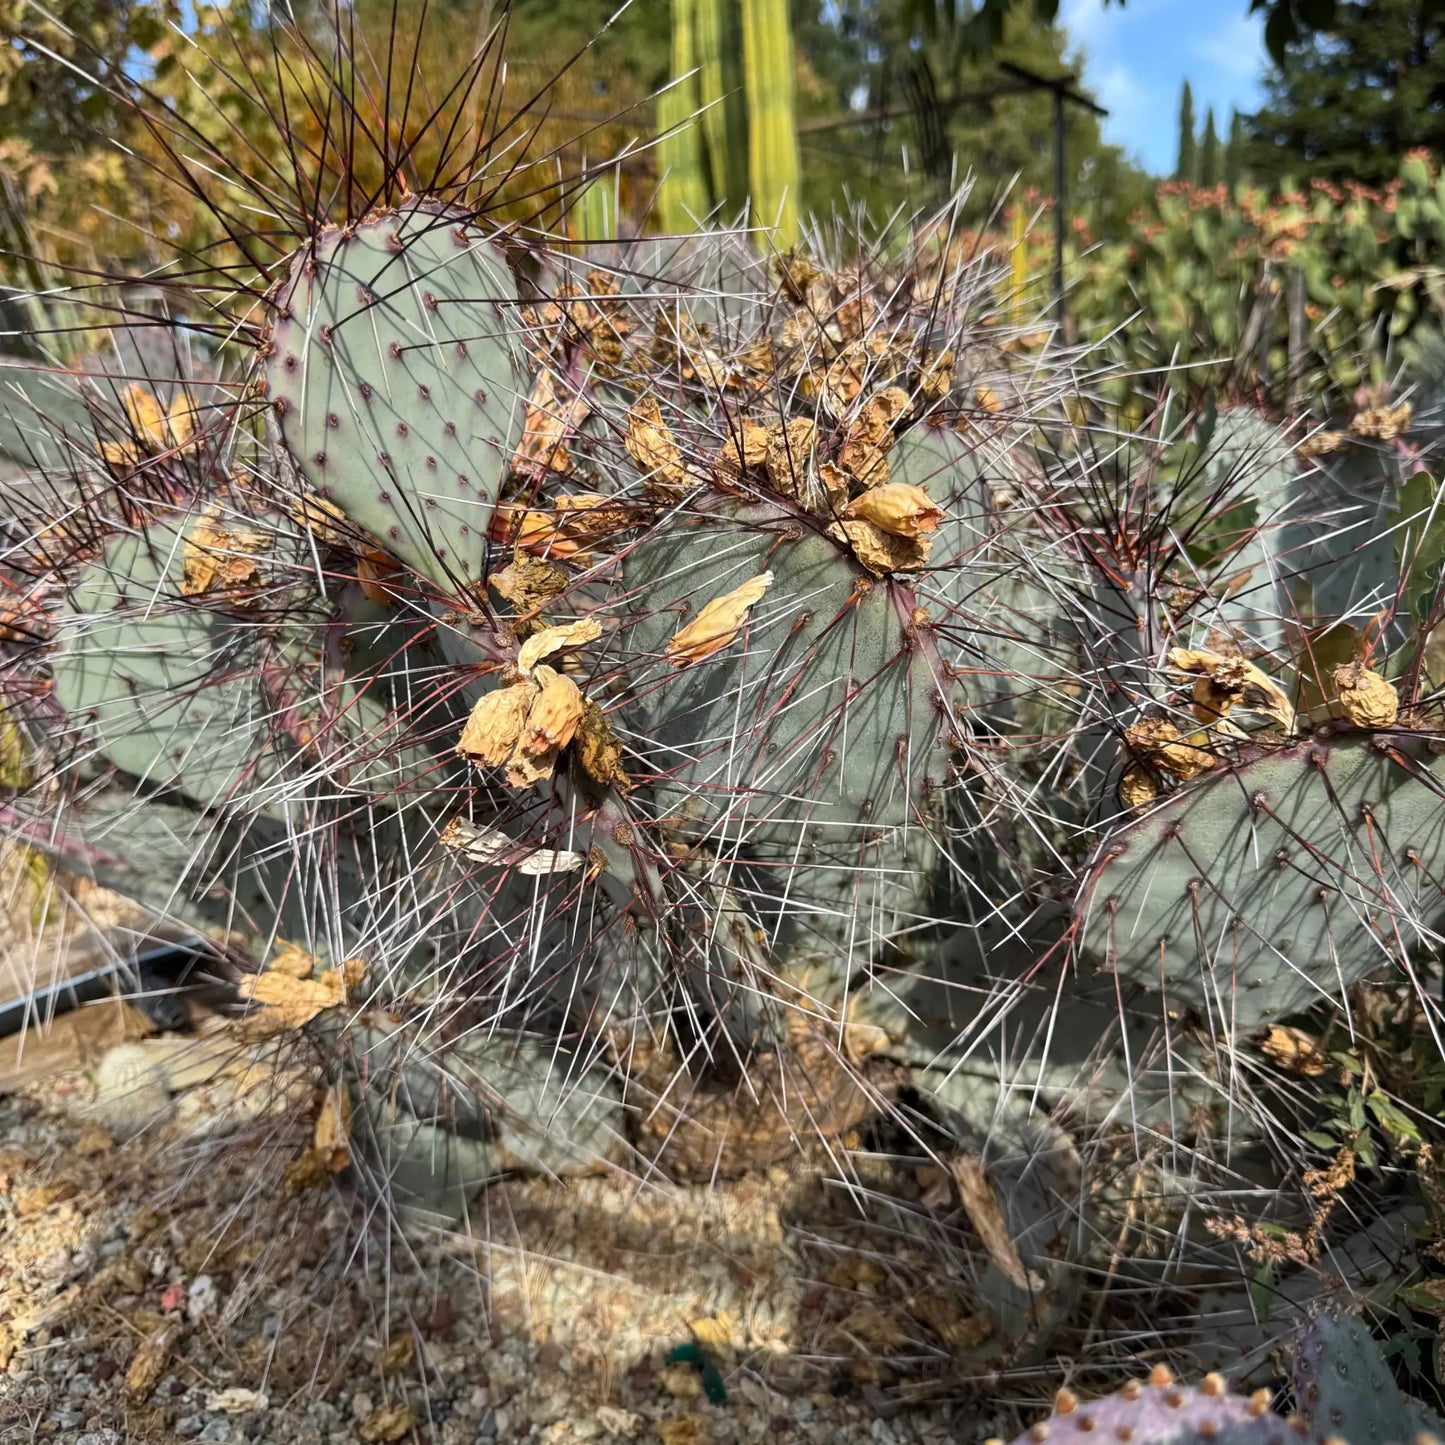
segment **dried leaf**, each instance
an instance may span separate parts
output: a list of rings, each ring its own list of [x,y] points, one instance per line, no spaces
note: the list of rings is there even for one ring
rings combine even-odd
[[[750,579],[731,591],[707,603],[692,621],[676,633],[669,641],[665,656],[675,666],[685,666],[711,656],[725,648],[736,638],[750,610],[764,595],[775,579],[769,570]]]
[[[1396,723],[1399,710],[1399,699],[1394,687],[1382,676],[1365,667],[1363,663],[1357,661],[1335,668],[1334,679],[1345,720],[1360,728],[1390,728]]]
[[[571,466],[566,442],[590,412],[590,404],[579,393],[563,397],[555,372],[545,367],[539,372],[526,405],[523,433],[512,461],[513,471],[538,481],[549,472],[564,472]]]
[[[347,520],[341,509],[334,503],[313,493],[305,493],[291,501],[289,510],[297,524],[313,533],[319,541],[329,545],[341,545],[345,540],[344,528]]]
[[[236,1414],[266,1411],[269,1407],[269,1399],[266,1394],[239,1386],[235,1386],[207,1394],[206,1405],[208,1410],[226,1414]]]
[[[182,1330],[182,1321],[172,1320],[156,1328],[140,1345],[130,1363],[126,1377],[126,1388],[131,1397],[139,1401],[148,1397],[164,1373]]]
[[[602,630],[600,622],[594,617],[586,617],[570,623],[544,628],[521,645],[518,656],[518,669],[525,675],[530,675],[538,662],[564,648],[580,646],[601,636]]]
[[[891,535],[912,539],[934,532],[945,515],[923,489],[911,484],[890,482],[870,489],[848,504],[844,511],[844,517],[850,520],[863,520]]]
[[[723,1311],[715,1315],[694,1320],[690,1325],[693,1336],[702,1347],[721,1354],[734,1347],[735,1324],[729,1312]]]
[[[664,491],[672,491],[686,486],[688,479],[681,452],[672,431],[664,424],[659,404],[654,397],[643,397],[636,402],[628,413],[625,446],[629,455],[645,473],[644,480],[649,487]]]
[[[1043,1290],[1044,1282],[1025,1268],[1008,1228],[993,1187],[989,1181],[981,1156],[965,1153],[949,1163],[963,1208],[994,1263],[1009,1282],[1022,1289],[1037,1293]]]
[[[371,1445],[388,1445],[401,1439],[411,1431],[414,1423],[414,1417],[410,1407],[403,1403],[385,1405],[375,1409],[360,1426],[361,1439]]]
[[[660,1420],[654,1425],[661,1445],[704,1445],[708,1437],[704,1422],[698,1414],[688,1413]],[[689,1370],[689,1374],[696,1378],[696,1372]],[[699,1383],[698,1394],[702,1390]]]
[[[534,681],[529,680],[484,694],[474,705],[456,750],[479,765],[501,766],[513,752],[521,735],[524,722],[539,689]]]

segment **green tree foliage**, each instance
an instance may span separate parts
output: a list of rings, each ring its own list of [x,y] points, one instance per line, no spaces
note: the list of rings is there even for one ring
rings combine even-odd
[[[1207,110],[1204,132],[1199,151],[1198,168],[1198,181],[1201,186],[1211,188],[1219,183],[1221,164],[1220,145],[1216,127],[1213,107]]]
[[[940,198],[971,172],[976,182],[970,207],[977,218],[991,214],[1005,195],[1030,189],[1049,195],[1053,185],[1053,102],[1047,92],[1017,92],[1017,81],[1001,71],[999,61],[1011,61],[1049,77],[1078,71],[1062,29],[1036,20],[1026,8],[1013,12],[989,53],[958,44],[947,31],[911,44],[904,14],[889,0],[839,0],[796,28],[797,42],[809,73],[799,81],[799,107],[805,207],[827,209],[843,195],[866,201],[877,215],[904,201],[922,206]],[[1077,106],[1066,109],[1066,171],[1070,212],[1088,211],[1107,230],[1124,228],[1128,215],[1148,197],[1149,181],[1118,150],[1102,141],[1098,119]],[[844,127],[833,122],[851,112],[858,120]]]
[[[1319,177],[1380,185],[1396,174],[1401,154],[1418,147],[1445,151],[1445,13],[1418,0],[1340,0],[1332,29],[1290,46],[1286,65],[1270,74],[1266,106],[1246,121],[1249,137],[1244,161],[1258,180]]]
[[[1175,174],[1176,179],[1190,181],[1195,178],[1197,161],[1196,152],[1196,127],[1192,89],[1187,78],[1182,84],[1178,121],[1177,160]]]

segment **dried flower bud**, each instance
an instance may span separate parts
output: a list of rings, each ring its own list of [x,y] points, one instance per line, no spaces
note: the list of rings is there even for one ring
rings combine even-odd
[[[1334,678],[1344,716],[1352,725],[1363,728],[1389,728],[1396,722],[1399,710],[1398,694],[1388,680],[1357,661],[1335,668]]]
[[[625,446],[629,455],[645,473],[645,483],[650,487],[664,491],[682,488],[688,483],[680,449],[671,430],[664,424],[659,404],[654,397],[641,397],[628,412]]]
[[[668,643],[665,657],[676,666],[684,666],[707,658],[727,647],[737,636],[750,609],[761,599],[773,582],[773,574],[769,571],[752,578],[731,591],[707,603],[692,621],[676,633]]]
[[[1217,760],[1204,744],[1204,736],[1200,734],[1182,740],[1178,728],[1162,719],[1144,719],[1125,730],[1125,741],[1131,755],[1183,781],[1187,781],[1214,767]]]
[[[1387,441],[1393,440],[1409,427],[1412,416],[1412,405],[1407,401],[1394,408],[1386,406],[1371,408],[1356,415],[1350,423],[1350,431],[1356,436]]]
[[[1173,670],[1195,678],[1192,692],[1195,716],[1202,724],[1213,725],[1225,719],[1237,704],[1262,714],[1276,728],[1288,733],[1293,731],[1296,719],[1293,704],[1280,687],[1258,668],[1237,656],[1228,656],[1205,650],[1174,648],[1167,655],[1167,665]]]
[[[786,495],[800,497],[805,493],[816,441],[816,425],[811,418],[801,417],[769,428],[766,465],[771,484],[775,490]]]
[[[621,764],[622,744],[610,727],[600,707],[590,699],[583,698],[583,715],[577,732],[576,755],[584,771],[599,784],[627,788],[631,784]]]
[[[891,482],[869,489],[844,509],[845,518],[868,521],[881,530],[900,537],[913,538],[935,531],[944,515],[923,489],[912,484]]]
[[[518,474],[539,480],[549,472],[564,472],[570,467],[570,459],[565,443],[591,411],[590,403],[581,395],[561,396],[555,372],[543,367],[538,375],[525,408],[523,433],[512,461],[512,468]]]
[[[538,688],[523,723],[515,751],[508,761],[506,775],[509,785],[520,788],[531,786],[552,773],[559,753],[574,737],[582,720],[584,700],[575,682],[544,664],[537,667],[534,674]]]

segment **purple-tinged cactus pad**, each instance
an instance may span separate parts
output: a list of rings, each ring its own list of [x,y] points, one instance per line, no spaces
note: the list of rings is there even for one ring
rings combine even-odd
[[[1167,1369],[1158,1366],[1147,1383],[1133,1381],[1111,1395],[1083,1403],[1067,1390],[1058,1392],[1054,1414],[1017,1437],[1013,1445],[1096,1445],[1107,1440],[1135,1445],[1261,1445],[1298,1445],[1306,1433],[1302,1422],[1284,1419],[1269,1410],[1268,1391],[1246,1396],[1231,1393],[1222,1377],[1210,1374],[1197,1388],[1176,1384]]]

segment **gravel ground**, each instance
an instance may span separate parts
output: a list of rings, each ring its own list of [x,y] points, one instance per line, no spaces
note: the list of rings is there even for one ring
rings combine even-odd
[[[961,1292],[939,1287],[937,1259],[903,1240],[888,1257],[849,1240],[858,1215],[849,1194],[803,1166],[712,1187],[675,1187],[607,1176],[563,1184],[515,1177],[482,1192],[468,1233],[401,1232],[348,1188],[346,1173],[309,1182],[294,1164],[314,1141],[314,1080],[285,1048],[210,1049],[211,1064],[161,1075],[168,1092],[145,1113],[102,1107],[114,1081],[101,1046],[125,1037],[130,1055],[182,1042],[144,1037],[148,1024],[123,1005],[102,1005],[55,1027],[85,1037],[91,1058],[38,1070],[0,1102],[0,1440],[365,1442],[648,1441],[944,1442],[976,1440],[1014,1421],[989,1410],[950,1363],[950,1347],[978,1339]]]

